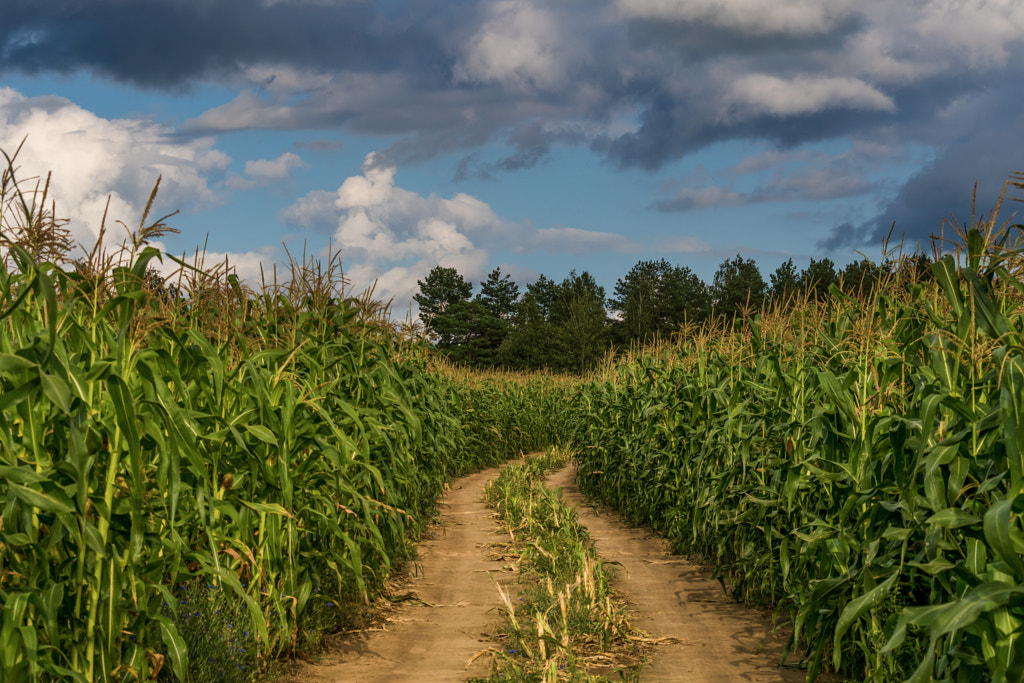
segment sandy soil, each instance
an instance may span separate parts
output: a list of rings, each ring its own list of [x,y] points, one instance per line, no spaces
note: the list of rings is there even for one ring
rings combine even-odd
[[[421,601],[405,600],[391,610],[383,629],[367,631],[345,639],[318,664],[300,664],[288,677],[289,681],[382,683],[389,682],[453,682],[490,674],[491,660],[489,655],[481,656],[468,666],[469,659],[491,647],[499,647],[492,634],[501,616],[497,610],[500,600],[494,581],[506,583],[512,580],[511,572],[501,570],[507,563],[499,559],[490,544],[507,540],[481,499],[484,482],[496,477],[500,469],[494,468],[457,480],[440,505],[440,524],[420,546],[420,560],[416,575],[396,592],[404,596],[411,592]]]
[[[420,561],[415,577],[395,591],[396,595],[417,597],[388,608],[384,625],[346,637],[318,663],[297,663],[286,682],[417,682],[445,683],[490,673],[491,655],[474,656],[500,646],[493,635],[500,618],[499,596],[493,582],[512,583],[514,576],[492,546],[507,540],[482,501],[482,487],[501,470],[495,468],[458,480],[442,502],[440,525],[420,547]],[[589,529],[603,559],[621,564],[615,586],[633,613],[630,623],[654,637],[672,640],[655,648],[650,666],[643,670],[640,680],[707,683],[803,681],[802,673],[777,667],[782,645],[775,639],[764,640],[769,624],[763,613],[740,606],[728,598],[707,571],[683,557],[671,555],[664,540],[622,523],[613,512],[588,508],[574,483],[574,471],[570,466],[548,477],[549,485],[563,488],[566,501],[578,507],[580,519]]]
[[[601,559],[622,564],[614,587],[633,613],[632,625],[656,637],[673,638],[678,642],[658,646],[641,675],[642,682],[657,681],[719,683],[743,681],[772,682],[805,680],[802,672],[778,668],[783,643],[772,637],[762,644],[770,625],[762,613],[741,606],[725,595],[719,583],[710,578],[710,573],[683,557],[670,554],[667,542],[647,531],[624,524],[614,512],[587,506],[575,483],[573,467],[567,467],[547,477],[549,486],[562,488],[565,501],[577,507],[580,522],[587,525]]]

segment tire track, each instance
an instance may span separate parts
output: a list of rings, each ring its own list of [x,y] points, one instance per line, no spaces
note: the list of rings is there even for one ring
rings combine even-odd
[[[490,656],[480,656],[467,668],[467,661],[486,649],[501,647],[492,634],[500,599],[493,580],[505,583],[511,580],[509,573],[501,571],[505,562],[494,559],[488,545],[505,539],[482,500],[484,483],[498,476],[501,468],[492,468],[457,480],[440,503],[440,527],[433,536],[419,544],[418,574],[400,591],[410,592],[427,605],[407,601],[398,606],[381,630],[367,631],[345,640],[318,664],[302,664],[288,677],[292,682],[307,681],[347,683],[455,682],[490,674]]]
[[[768,629],[767,619],[759,612],[736,603],[723,593],[720,584],[698,565],[681,556],[672,555],[665,540],[646,531],[623,523],[616,513],[603,508],[599,513],[589,506],[575,483],[575,467],[569,466],[546,477],[549,487],[562,488],[565,501],[577,508],[579,521],[587,527],[603,560],[622,564],[615,587],[631,609],[633,626],[659,638],[672,637],[678,642],[658,646],[649,665],[641,672],[641,682],[662,682],[729,683],[745,680],[758,683],[803,682],[804,673],[778,667],[783,644],[774,638],[765,639]]]

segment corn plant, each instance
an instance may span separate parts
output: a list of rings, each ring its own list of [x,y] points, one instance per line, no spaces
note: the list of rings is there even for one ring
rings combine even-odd
[[[146,243],[167,228],[163,220],[141,225],[117,249],[98,246],[77,262],[27,250],[34,229],[55,225],[17,184],[10,158],[3,185],[3,260],[0,273],[0,680],[128,681],[157,677],[196,682],[210,677],[210,666],[192,655],[191,618],[212,619],[196,600],[229,600],[245,614],[208,629],[207,638],[238,650],[231,628],[242,622],[257,651],[252,677],[267,659],[310,647],[330,616],[378,591],[393,564],[411,556],[411,541],[433,513],[437,496],[451,477],[533,448],[555,437],[538,412],[557,404],[558,387],[500,380],[476,387],[435,369],[424,348],[397,335],[383,320],[382,307],[346,292],[337,259],[293,261],[290,280],[250,291],[223,266],[170,258]],[[152,266],[176,261],[179,273],[165,280]]]
[[[1021,526],[1024,483],[1024,365],[1020,225],[995,226],[995,213],[963,230],[958,251],[936,259],[929,282],[891,281],[858,299],[833,288],[831,303],[809,303],[790,312],[767,311],[728,334],[696,334],[671,353],[640,355],[579,392],[577,402],[588,419],[575,422],[581,488],[668,535],[680,551],[700,554],[713,564],[723,586],[739,599],[773,607],[790,618],[790,651],[801,651],[810,682],[827,666],[854,680],[964,681],[1021,680],[1024,670],[1024,533]]]

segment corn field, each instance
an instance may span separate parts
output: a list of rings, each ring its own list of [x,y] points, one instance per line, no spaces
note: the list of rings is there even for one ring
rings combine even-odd
[[[528,384],[495,378],[469,386],[435,367],[423,351],[388,328],[369,300],[344,296],[338,264],[306,259],[293,264],[289,284],[250,292],[224,271],[180,262],[182,275],[172,287],[150,268],[164,257],[146,243],[166,228],[161,221],[140,227],[114,252],[98,248],[75,264],[60,261],[61,254],[61,227],[39,198],[16,184],[10,162],[2,184],[4,254],[0,275],[0,680],[122,681],[161,679],[206,680],[225,676],[215,659],[230,654],[233,680],[252,680],[269,658],[303,649],[312,624],[339,607],[374,594],[394,562],[407,558],[418,528],[430,518],[436,499],[450,478],[547,444],[560,388],[547,382]],[[200,617],[203,599],[236,606],[232,619],[190,630],[189,619]],[[211,640],[225,652],[201,658],[193,650]]]
[[[307,650],[347,607],[376,594],[394,563],[411,558],[412,543],[451,478],[557,442],[575,449],[581,489],[713,564],[724,587],[742,601],[772,607],[790,628],[789,657],[806,665],[808,682],[829,668],[854,681],[1024,681],[1024,277],[1020,226],[981,220],[963,229],[956,252],[939,257],[925,281],[891,279],[855,298],[833,287],[831,300],[771,309],[732,326],[683,331],[679,345],[639,353],[587,381],[466,372],[446,365],[388,321],[387,310],[369,296],[349,296],[337,257],[293,259],[287,281],[249,290],[222,265],[170,258],[149,245],[172,228],[146,217],[117,248],[104,248],[105,223],[93,251],[71,261],[69,233],[46,205],[47,186],[26,192],[8,157],[0,193],[0,681],[254,680],[273,657]],[[178,279],[164,278],[154,266],[175,261]]]
[[[675,350],[638,356],[582,390],[576,399],[580,486],[585,492],[668,535],[680,551],[701,555],[715,566],[718,578],[739,600],[771,606],[791,623],[790,657],[804,658],[809,682],[828,666],[851,680],[1018,681],[1024,679],[1024,427],[1024,284],[1018,238],[1023,225],[996,227],[994,219],[964,231],[962,249],[935,262],[932,278],[922,282],[890,281],[860,300],[833,289],[831,304],[767,313],[729,333],[694,333]]]

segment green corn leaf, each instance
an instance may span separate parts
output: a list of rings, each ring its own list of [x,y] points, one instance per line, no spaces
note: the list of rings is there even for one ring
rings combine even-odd
[[[246,426],[247,431],[261,441],[268,444],[277,446],[278,442],[278,438],[271,430],[264,426],[259,424],[255,424]]]
[[[187,683],[188,679],[189,655],[184,641],[181,637],[174,623],[165,616],[157,614],[152,617],[158,622],[161,638],[168,650],[168,654],[174,674],[181,683]]]
[[[855,621],[859,619],[868,611],[879,605],[887,596],[900,576],[899,572],[893,572],[890,577],[864,594],[847,603],[839,617],[833,636],[833,666],[838,670],[840,669],[842,649],[841,645],[843,637]]]
[[[984,517],[983,524],[985,538],[989,547],[993,549],[1000,559],[1008,565],[1018,578],[1024,578],[1024,567],[1011,536],[1016,533],[1012,519],[1014,513],[1013,508],[1017,498],[1000,500],[994,503]]]
[[[55,488],[49,493],[45,493],[11,482],[8,486],[8,493],[32,506],[46,512],[57,514],[66,514],[74,511],[74,506],[70,498],[59,489]]]
[[[65,414],[70,413],[71,399],[71,392],[69,387],[66,382],[57,376],[46,373],[40,372],[40,382],[45,395]]]
[[[954,529],[975,524],[982,521],[981,518],[958,508],[946,508],[934,514],[927,520],[927,524],[938,526],[949,529]]]
[[[38,367],[37,363],[17,355],[5,353],[0,353],[0,372],[5,373],[15,373],[34,369]]]

